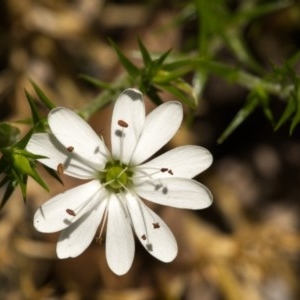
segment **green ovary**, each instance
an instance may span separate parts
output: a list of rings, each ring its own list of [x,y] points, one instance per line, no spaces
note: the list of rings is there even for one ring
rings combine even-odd
[[[105,177],[105,181],[109,187],[116,191],[117,191],[123,188],[127,184],[129,177],[125,170],[124,172],[124,167],[118,166],[111,166],[111,167],[107,169],[106,175]]]

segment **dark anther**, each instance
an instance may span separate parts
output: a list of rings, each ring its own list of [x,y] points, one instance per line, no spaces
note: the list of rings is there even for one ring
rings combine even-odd
[[[170,169],[169,168],[168,173],[171,175],[173,175],[173,171]]]
[[[146,235],[144,234],[140,237],[144,240],[146,240]]]
[[[67,151],[69,152],[73,152],[74,151],[74,147],[73,146],[69,146],[68,148],[67,146]]]
[[[160,228],[160,226],[158,222],[154,223],[152,223],[154,229],[156,229]]]
[[[71,209],[66,209],[66,211],[69,215],[74,216],[76,216],[76,213]]]
[[[161,168],[160,170],[161,172],[165,172],[168,171],[168,168]]]
[[[123,120],[118,120],[118,125],[124,128],[127,128],[128,127],[128,123]]]

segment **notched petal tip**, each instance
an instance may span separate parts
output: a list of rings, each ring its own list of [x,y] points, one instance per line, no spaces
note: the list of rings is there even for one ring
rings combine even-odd
[[[131,98],[131,99],[135,101],[138,100],[142,100],[143,98],[142,94],[139,90],[133,88],[127,89],[121,94],[126,95]]]

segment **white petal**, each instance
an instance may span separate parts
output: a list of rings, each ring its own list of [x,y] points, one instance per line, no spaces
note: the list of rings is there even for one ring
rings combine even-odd
[[[126,195],[127,199],[127,203],[134,229],[137,236],[144,247],[149,253],[158,259],[164,262],[168,262],[172,261],[176,257],[178,250],[177,244],[175,239],[172,233],[168,227],[161,218],[157,215],[141,201],[138,197],[129,194]]]
[[[114,158],[120,159],[123,163],[128,164],[130,160],[143,127],[145,119],[145,108],[143,99],[141,94],[138,90],[132,89],[126,89],[118,98],[115,104],[113,112],[111,128],[111,133],[112,153]],[[128,124],[128,128],[122,128],[118,123],[119,120],[124,121]]]
[[[142,165],[137,166],[134,171],[135,177],[140,177],[145,176],[155,178],[162,178],[175,177],[190,178],[194,177],[209,167],[212,163],[213,158],[210,152],[206,149],[199,146],[187,145],[175,148],[149,161]],[[164,172],[160,171],[164,168]]]
[[[58,142],[54,135],[45,133],[37,133],[33,134],[28,143],[26,149],[30,152],[34,154],[46,156],[48,158],[42,159],[38,159],[38,161],[47,166],[55,170],[57,170],[59,164],[63,164],[63,170],[64,174],[74,177],[84,179],[90,179],[95,177],[96,170],[81,158],[74,152],[70,152],[63,146]]]
[[[170,101],[159,106],[150,113],[147,117],[145,121],[144,127],[137,145],[135,150],[132,156],[131,165],[135,165],[139,164],[147,159],[156,152],[162,147],[172,138],[179,128],[183,117],[183,113],[182,106],[179,102],[175,101]]]
[[[52,132],[62,145],[63,144],[66,148],[70,147],[74,148],[73,152],[76,153],[87,160],[91,162],[95,165],[95,168],[102,168],[106,162],[108,154],[105,146],[103,142],[87,122],[86,122],[74,112],[66,108],[59,107],[54,109],[49,113],[48,120],[49,125]]]
[[[126,209],[122,203],[123,200],[116,195],[112,194],[110,200],[109,200],[107,228],[106,237],[106,256],[108,264],[110,268],[115,274],[120,275],[127,273],[131,266],[133,261],[135,249],[133,234],[128,213]]]
[[[102,189],[99,180],[94,180],[71,189],[52,198],[43,204],[36,212],[34,216],[34,225],[37,230],[41,232],[57,232],[69,226],[76,221],[94,206],[97,202],[106,197],[106,191],[103,187]],[[67,210],[71,211],[71,214],[67,212]],[[75,216],[71,215],[74,211]]]
[[[102,219],[106,206],[107,200],[103,200],[102,202],[97,204],[92,210],[87,212],[76,222],[70,225],[68,228],[64,229],[60,235],[57,245],[57,249],[56,249],[58,257],[62,259],[70,257],[76,257],[82,253],[91,243],[94,237],[98,227]]]
[[[209,190],[203,185],[196,181],[190,179],[182,178],[177,178],[168,178],[151,180],[137,183],[134,188],[137,194],[141,197],[150,201],[160,204],[179,208],[194,209],[202,209],[207,207],[211,205],[212,201],[212,196]]]

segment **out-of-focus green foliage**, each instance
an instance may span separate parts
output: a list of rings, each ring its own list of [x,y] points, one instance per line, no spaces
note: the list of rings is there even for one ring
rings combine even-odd
[[[1,123],[0,126],[0,148],[7,147],[15,143],[19,137],[20,133],[20,131],[18,128],[11,125],[7,123]]]
[[[165,91],[171,93],[174,97],[193,110],[197,108],[208,78],[213,74],[232,84],[240,85],[248,90],[249,94],[244,104],[217,141],[221,143],[258,108],[262,109],[266,119],[270,121],[275,130],[281,127],[284,123],[291,121],[290,132],[291,134],[300,120],[299,89],[299,77],[294,70],[295,65],[298,61],[300,52],[296,54],[281,66],[276,66],[271,70],[264,69],[258,61],[251,55],[244,37],[244,31],[246,26],[255,19],[274,12],[287,8],[293,4],[289,1],[275,1],[268,3],[253,1],[241,1],[235,9],[228,9],[229,1],[214,1],[196,0],[186,4],[174,23],[176,27],[192,21],[198,23],[198,34],[195,38],[196,50],[178,52],[168,51],[160,55],[150,53],[140,39],[138,41],[143,67],[136,66],[131,59],[127,57],[115,43],[111,41],[112,46],[115,50],[125,70],[125,74],[115,82],[107,83],[85,76],[83,78],[104,90],[100,96],[90,105],[83,109],[83,114],[87,119],[93,112],[112,100],[108,97],[116,96],[120,91],[129,86],[136,86],[156,104],[161,103],[160,92]],[[278,121],[273,115],[272,107],[273,95],[286,103],[286,107]],[[229,50],[235,59],[235,63],[224,63],[217,55],[218,51],[225,48]]]

